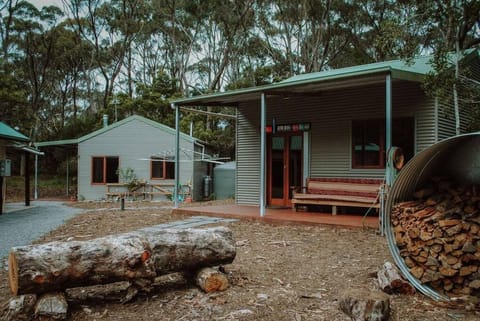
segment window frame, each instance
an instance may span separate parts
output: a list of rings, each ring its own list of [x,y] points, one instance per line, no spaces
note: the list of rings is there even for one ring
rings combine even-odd
[[[107,166],[108,162],[107,160],[110,158],[112,159],[116,159],[117,167],[117,171],[120,166],[120,160],[119,156],[91,156],[91,185],[105,185],[109,183],[119,183],[119,178],[117,173],[117,178],[116,182],[107,182],[107,176],[108,170]],[[94,164],[96,159],[101,159],[102,161],[102,182],[97,182],[94,180],[95,174],[94,172],[95,168]]]
[[[170,180],[174,179],[175,173],[174,166],[175,166],[174,162],[171,161],[171,159],[151,157],[150,160],[150,179],[153,180]],[[160,164],[161,168],[162,176],[160,177],[154,176],[154,163]],[[172,171],[172,169],[167,167],[172,166],[173,166],[173,173],[172,177],[168,177],[168,173]]]
[[[386,157],[385,142],[386,138],[385,129],[385,118],[375,118],[373,119],[356,119],[351,121],[351,132],[350,137],[351,143],[351,169],[385,169],[386,165]],[[378,139],[379,143],[379,165],[367,165],[365,166],[356,164],[355,153],[355,148],[354,129],[356,125],[361,123],[364,129],[368,126],[376,126],[379,130],[379,135]],[[407,125],[411,127],[411,142],[412,146],[408,146],[413,154],[415,147],[415,116],[405,116],[405,117],[392,118],[392,146],[395,146],[395,128],[403,124],[406,126],[407,122],[411,122]],[[414,155],[408,155],[407,162]]]

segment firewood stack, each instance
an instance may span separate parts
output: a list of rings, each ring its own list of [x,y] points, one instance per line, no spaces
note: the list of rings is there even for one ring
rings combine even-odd
[[[437,178],[432,180],[431,184],[416,191],[413,196],[413,200],[399,203],[394,206],[391,213],[392,224],[397,246],[403,259],[412,274],[422,283],[428,285],[437,291],[452,298],[461,296],[470,295],[480,297],[480,185],[459,185],[446,178]]]

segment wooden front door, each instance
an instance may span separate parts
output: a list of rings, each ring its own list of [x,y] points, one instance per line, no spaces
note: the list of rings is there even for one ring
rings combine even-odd
[[[291,186],[300,186],[302,181],[303,147],[303,138],[302,134],[282,133],[284,134],[275,134],[269,135],[268,158],[268,205],[277,206],[291,206],[291,199],[292,195]]]

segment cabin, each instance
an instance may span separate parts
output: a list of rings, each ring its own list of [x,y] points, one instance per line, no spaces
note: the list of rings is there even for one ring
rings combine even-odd
[[[365,197],[378,187],[372,188],[365,183],[389,182],[389,151],[396,147],[400,148],[402,159],[406,162],[416,154],[439,141],[466,131],[471,112],[461,98],[459,112],[456,116],[452,94],[449,98],[432,97],[426,94],[422,86],[424,78],[432,69],[430,62],[431,57],[419,57],[409,63],[399,60],[388,61],[294,76],[286,80],[268,85],[179,99],[172,102],[178,119],[183,107],[190,109],[211,106],[231,106],[237,109],[237,125],[235,199],[237,205],[259,206],[260,216],[264,215],[266,207],[295,207],[295,191],[299,188],[316,190],[320,193],[338,194],[324,202],[317,196],[320,205],[331,205],[333,211],[342,194],[349,194],[350,200],[340,202],[339,206],[355,204],[353,196]],[[462,57],[461,63],[469,65],[472,75],[480,75],[479,52],[475,50]]]
[[[77,139],[37,143],[37,147],[44,148],[58,146],[66,147],[73,146],[77,147],[77,151],[69,153],[78,155],[76,193],[79,200],[117,200],[123,198],[135,200],[172,200],[175,183],[175,145],[176,131],[172,128],[138,115],[134,115],[108,125],[108,120],[104,119],[104,127]],[[179,137],[180,161],[183,167],[178,179],[179,193],[182,201],[187,199],[200,200],[204,197],[202,191],[204,177],[208,175],[212,169],[211,157],[207,154],[210,150],[202,141],[180,132]]]

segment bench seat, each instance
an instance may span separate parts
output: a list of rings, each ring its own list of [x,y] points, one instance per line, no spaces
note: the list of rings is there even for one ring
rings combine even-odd
[[[299,205],[327,205],[332,206],[332,213],[336,215],[337,206],[376,208],[380,208],[379,199],[378,195],[383,181],[378,179],[350,178],[307,178],[307,186],[294,189],[292,200],[292,205],[296,210]]]

